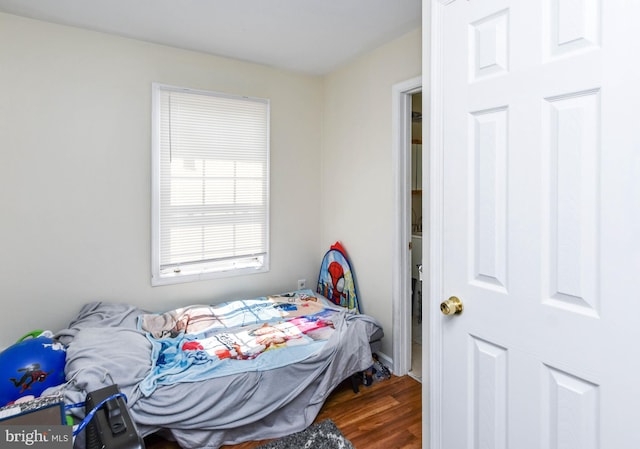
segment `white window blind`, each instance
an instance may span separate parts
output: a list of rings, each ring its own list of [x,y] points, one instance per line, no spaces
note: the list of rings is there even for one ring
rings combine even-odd
[[[154,204],[153,285],[180,282],[251,272],[261,272],[268,270],[268,216],[269,104],[268,100],[199,91],[154,84]]]

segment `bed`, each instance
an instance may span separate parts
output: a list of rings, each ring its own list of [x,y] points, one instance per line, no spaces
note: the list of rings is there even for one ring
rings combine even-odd
[[[67,347],[65,401],[72,404],[84,401],[87,393],[115,383],[127,397],[129,412],[142,436],[158,433],[176,441],[182,448],[212,448],[258,439],[275,438],[304,429],[311,424],[331,391],[342,381],[372,365],[372,354],[384,334],[380,324],[370,316],[354,313],[333,304],[322,296],[308,289],[288,293],[209,305],[195,305],[164,312],[153,313],[127,304],[96,302],[85,305],[67,327],[56,334],[56,338]],[[81,418],[84,410],[76,409],[75,413]]]

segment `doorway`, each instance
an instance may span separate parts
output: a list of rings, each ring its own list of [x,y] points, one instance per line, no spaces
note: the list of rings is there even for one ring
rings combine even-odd
[[[422,194],[423,190],[422,179],[422,92],[411,93],[411,138],[410,153],[411,159],[410,163],[411,177],[411,243],[410,248],[411,256],[411,360],[409,374],[418,380],[422,381],[422,292],[423,280],[422,249],[423,231]]]
[[[394,85],[392,89],[393,113],[393,157],[395,220],[393,246],[393,277],[392,281],[393,299],[393,353],[394,373],[401,376],[408,374],[422,381],[427,352],[423,343],[425,333],[424,327],[428,322],[428,316],[422,317],[422,304],[428,304],[427,289],[421,286],[426,282],[423,274],[421,285],[418,267],[422,262],[423,248],[429,247],[422,237],[422,223],[428,223],[428,218],[421,212],[428,209],[423,206],[422,184],[427,185],[423,163],[422,141],[422,78],[418,77]],[[429,272],[423,264],[423,273]]]

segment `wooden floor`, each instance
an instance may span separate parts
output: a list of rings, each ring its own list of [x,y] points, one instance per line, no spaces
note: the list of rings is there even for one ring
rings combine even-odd
[[[344,382],[330,395],[314,422],[330,418],[357,449],[413,449],[421,448],[422,436],[421,383],[408,376],[398,377],[394,375],[391,379],[380,381],[369,387],[360,386],[360,393],[354,393],[349,382]],[[146,449],[179,449],[177,444],[161,440],[147,439]],[[262,440],[233,445],[222,446],[223,449],[252,449],[270,440]]]

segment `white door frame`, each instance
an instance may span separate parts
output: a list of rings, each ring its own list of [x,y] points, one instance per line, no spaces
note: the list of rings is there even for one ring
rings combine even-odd
[[[411,254],[409,250],[409,244],[411,240],[411,197],[410,193],[411,141],[411,95],[418,92],[422,91],[422,77],[417,77],[392,85],[392,102],[393,146],[392,151],[394,182],[394,227],[392,277],[393,317],[393,366],[395,374],[401,376],[409,372],[411,365],[411,302],[407,300],[411,295]]]

